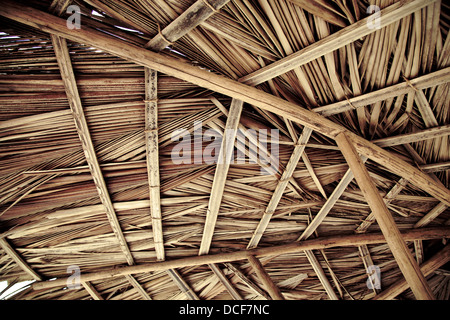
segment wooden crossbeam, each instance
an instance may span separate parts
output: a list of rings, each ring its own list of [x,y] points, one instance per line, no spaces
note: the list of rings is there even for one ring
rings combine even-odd
[[[369,245],[386,243],[386,238],[380,233],[370,233],[366,234],[358,234],[324,237],[283,245],[225,253],[202,255],[171,260],[117,268],[111,268],[93,273],[82,273],[80,281],[89,281],[102,280],[123,275],[165,270],[177,268],[195,266],[214,263],[224,263],[247,259],[249,255],[261,257],[301,252],[305,250],[316,250],[345,246],[357,247],[364,244]],[[404,241],[440,239],[450,237],[450,226],[435,228],[420,228],[404,231],[401,235]],[[66,285],[67,278],[62,278],[51,281],[38,282],[32,285],[34,289],[44,289]]]
[[[232,284],[228,279],[220,268],[215,264],[210,264],[208,265],[210,268],[219,279],[222,284],[223,284],[225,288],[235,301],[236,300],[243,300],[242,296],[239,294]]]
[[[375,28],[368,28],[367,23],[374,17],[367,17],[316,42],[288,56],[239,79],[240,82],[254,86],[269,80],[285,73],[345,46],[367,35],[378,30]],[[382,28],[403,18],[411,14],[420,9],[433,3],[438,0],[406,0],[397,2],[381,10],[380,28]]]
[[[162,30],[144,46],[154,51],[160,51],[187,34],[192,30],[205,21],[212,15],[220,10],[225,5],[230,1],[228,0],[198,0],[192,4],[189,8]]]
[[[421,265],[421,272],[426,276],[430,275],[433,272],[450,261],[450,245],[446,245],[445,247],[428,260]],[[400,279],[394,283],[388,288],[371,299],[374,300],[388,300],[393,299],[400,294],[409,288],[408,282],[404,279]]]
[[[262,217],[247,246],[247,248],[253,248],[257,246],[273,215],[280,201],[288,183],[293,174],[296,167],[300,158],[313,131],[308,128],[304,128],[302,134],[298,140],[284,171],[273,193],[270,201],[266,208],[264,213]]]
[[[336,137],[336,141],[348,164],[353,173],[364,196],[376,218],[378,224],[399,267],[417,299],[433,299],[433,295],[426,281],[417,264],[401,236],[400,232],[396,225],[394,220],[371,178],[365,166],[353,145],[353,141],[345,133],[341,133]]]
[[[102,296],[100,294],[90,282],[81,282],[82,286],[85,288],[94,300],[104,300]]]
[[[152,226],[155,248],[157,259],[161,261],[165,259],[162,224],[160,192],[159,150],[158,127],[158,114],[157,91],[157,71],[145,68],[145,126],[146,156],[148,179],[149,185],[150,207],[150,211],[152,219]]]
[[[208,206],[206,219],[201,243],[199,253],[200,255],[207,254],[209,251],[212,240],[217,219],[224,190],[231,159],[234,153],[234,143],[236,138],[237,130],[243,106],[243,102],[239,100],[233,99],[230,108],[225,128],[225,132],[223,136],[217,162],[216,169],[212,186]]]
[[[9,243],[6,239],[7,238],[0,238],[0,246],[13,261],[24,271],[28,274],[34,279],[38,281],[42,281],[43,279],[38,273],[31,268],[28,264],[16,251]]]
[[[67,44],[65,39],[55,35],[51,35],[54,49],[60,71],[64,84],[69,104],[74,118],[75,124],[82,146],[85,156],[101,201],[103,205],[113,231],[126,258],[126,261],[131,265],[135,263],[127,244],[111,201],[107,187],[100,167],[84,113],[75,78],[73,71],[68,49]]]
[[[198,68],[173,58],[156,53],[137,46],[114,39],[97,31],[84,26],[80,29],[69,30],[66,26],[66,21],[62,19],[36,9],[24,6],[9,0],[3,0],[0,15],[39,29],[39,30],[64,37],[68,39],[90,45],[138,64],[195,84],[214,91],[248,103],[310,128],[326,136],[333,138],[341,132],[347,132],[355,142],[355,147],[360,154],[365,156],[385,167],[390,171],[405,178],[437,199],[450,206],[450,191],[427,175],[389,152],[382,149],[355,134],[350,133],[347,129],[317,114],[290,102],[239,82]],[[393,5],[402,6],[404,2],[399,2]],[[406,1],[409,6],[411,1]]]
[[[259,259],[252,255],[250,255],[249,257],[248,255],[248,260],[259,279],[263,284],[265,288],[273,300],[284,300],[284,298],[280,290],[272,280],[264,268],[259,260]]]
[[[437,205],[424,216],[414,225],[414,229],[415,228],[423,227],[427,225],[433,220],[446,210],[448,206],[442,203],[442,202]]]
[[[152,300],[148,293],[146,291],[136,279],[131,275],[125,275],[125,276],[127,280],[139,294],[143,299],[144,300]]]

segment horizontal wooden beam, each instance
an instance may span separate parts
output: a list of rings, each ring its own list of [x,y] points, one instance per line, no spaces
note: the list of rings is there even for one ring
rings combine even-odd
[[[344,132],[336,137],[336,142],[354,175],[357,182],[365,198],[371,209],[393,255],[399,267],[417,299],[424,300],[434,299],[432,293],[425,279],[418,266],[401,235],[401,234],[392,216],[377,189],[365,166],[352,143]]]
[[[369,28],[367,23],[374,19],[370,16],[332,34],[288,56],[239,79],[240,82],[254,86],[269,80],[285,73],[345,46],[367,35],[377,31],[377,28]],[[406,0],[399,1],[381,10],[380,29],[407,16],[424,7],[433,3],[438,0]]]
[[[248,103],[310,128],[326,136],[333,138],[341,132],[349,132],[346,128],[300,106],[270,94],[228,78],[206,71],[174,58],[162,55],[128,43],[110,37],[97,31],[84,26],[80,29],[68,30],[65,20],[33,8],[21,5],[10,0],[3,0],[0,15],[49,33],[56,34],[71,40],[92,46],[141,65],[195,84],[208,89]],[[401,176],[446,204],[450,205],[450,191],[442,185],[433,180],[426,174],[390,153],[380,148],[355,134],[349,133],[353,138],[357,151],[361,154],[384,166],[394,173]]]
[[[205,265],[213,263],[224,263],[247,259],[249,255],[260,257],[301,252],[305,250],[309,250],[322,249],[345,246],[357,247],[364,244],[368,245],[384,243],[387,241],[381,233],[369,233],[365,234],[355,234],[338,236],[324,237],[283,245],[239,251],[227,253],[203,255],[138,265],[115,268],[111,268],[93,273],[80,274],[80,281],[86,281],[103,280],[123,275],[165,270],[191,266]],[[438,228],[421,228],[405,231],[401,234],[404,241],[423,240],[446,238],[450,238],[450,227],[440,227]],[[67,278],[61,278],[51,281],[38,282],[32,285],[35,290],[57,287],[66,285]]]

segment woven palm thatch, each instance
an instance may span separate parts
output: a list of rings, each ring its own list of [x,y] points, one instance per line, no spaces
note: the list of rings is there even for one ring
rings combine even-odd
[[[4,1],[0,13],[0,278],[10,286],[29,279],[35,282],[10,299],[314,299],[449,299],[449,209],[450,58],[449,7],[445,1],[415,0],[333,0],[88,0]],[[173,155],[187,136],[183,163]],[[226,154],[232,161],[216,161]]]

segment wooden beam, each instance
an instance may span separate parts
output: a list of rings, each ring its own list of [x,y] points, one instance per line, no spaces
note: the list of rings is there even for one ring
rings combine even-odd
[[[68,39],[90,45],[138,64],[195,84],[214,91],[248,103],[310,128],[326,136],[333,138],[340,132],[350,132],[343,127],[315,113],[293,103],[225,77],[203,70],[174,58],[162,55],[131,44],[126,43],[84,26],[80,29],[68,30],[65,20],[35,9],[21,5],[10,0],[3,0],[0,15],[39,29],[45,32],[59,35]],[[355,147],[359,153],[386,167],[390,171],[407,179],[415,185],[450,206],[450,191],[424,173],[392,154],[359,137],[355,134],[349,133],[355,142]],[[401,1],[394,5],[403,4]]]
[[[414,228],[416,228],[423,227],[427,225],[433,220],[446,210],[448,206],[444,204],[441,202],[431,210],[417,222],[414,226]]]
[[[223,284],[225,288],[235,301],[236,300],[244,300],[241,296],[237,291],[232,284],[228,279],[220,268],[215,264],[210,264],[208,265],[210,268],[219,279],[222,284]]]
[[[259,279],[263,284],[265,288],[273,300],[284,300],[284,298],[280,290],[272,280],[268,274],[265,270],[260,261],[255,256],[251,255],[247,258]]]
[[[434,299],[432,293],[427,283],[416,262],[410,252],[405,242],[402,238],[400,232],[393,219],[362,161],[347,134],[343,133],[336,136],[336,141],[352,171],[363,194],[374,214],[382,232],[385,237],[389,247],[403,274],[417,299],[424,300]]]
[[[167,272],[171,279],[176,283],[179,288],[186,296],[189,300],[200,300],[196,293],[190,287],[184,280],[180,274],[174,269],[168,269]]]
[[[239,79],[240,82],[253,86],[255,86],[294,69],[325,55],[345,46],[367,35],[378,30],[375,28],[369,28],[367,24],[374,17],[370,17],[360,20],[345,28],[338,31],[333,34],[318,41],[288,56]],[[406,0],[397,2],[381,10],[380,28],[382,28],[403,18],[411,14],[420,9],[433,3],[438,0]]]
[[[280,201],[288,183],[293,174],[296,167],[303,153],[307,143],[312,133],[312,130],[308,128],[304,128],[302,133],[297,142],[292,153],[284,171],[280,178],[269,202],[262,217],[247,246],[248,249],[253,248],[257,246],[273,215]]]
[[[240,118],[243,106],[243,102],[239,100],[233,99],[231,104],[219,153],[214,178],[212,185],[202,239],[199,252],[200,255],[207,254],[209,251],[213,236],[216,222],[219,211],[226,182],[229,168],[234,151],[234,145]]]
[[[158,113],[157,90],[157,71],[145,68],[145,126],[146,156],[149,187],[150,205],[150,209],[152,220],[152,226],[156,255],[158,260],[165,260],[164,245],[162,225],[160,191],[159,149],[158,128]]]
[[[312,250],[305,250],[305,254],[312,267],[330,299],[331,300],[339,300],[339,299],[334,291],[334,290],[326,276],[319,262],[315,256]]]
[[[439,137],[446,136],[450,135],[450,124],[448,125],[439,126],[414,132],[397,135],[392,137],[388,137],[380,139],[374,140],[371,142],[381,147],[387,147],[399,145],[432,139]]]
[[[230,0],[198,0],[192,4],[189,8],[162,30],[144,46],[154,51],[160,51],[187,34],[192,30],[205,21],[212,15],[219,11],[223,6],[227,4]]]
[[[93,285],[89,282],[81,282],[82,285],[91,296],[94,300],[104,300],[103,298],[98,292]]]
[[[134,288],[140,295],[144,300],[152,300],[148,293],[145,290],[135,278],[131,275],[125,275],[125,276],[127,280]]]
[[[421,272],[426,276],[430,275],[433,272],[450,261],[450,245],[446,245],[442,250],[437,253],[432,257],[421,265]],[[385,290],[375,296],[372,300],[388,300],[393,299],[400,294],[409,288],[407,281],[403,279],[400,279]]]
[[[230,262],[247,259],[249,255],[252,255],[260,257],[301,252],[305,250],[310,250],[331,248],[345,246],[355,247],[365,244],[370,245],[374,244],[387,243],[382,233],[369,233],[367,234],[355,234],[338,236],[324,237],[283,245],[225,253],[202,255],[146,264],[105,269],[94,273],[89,273],[81,274],[81,281],[87,281],[102,280],[123,275],[165,270],[183,267],[196,266],[205,264]],[[438,228],[419,228],[406,231],[401,234],[404,241],[440,239],[441,238],[450,237],[450,227],[440,227]],[[67,278],[62,278],[51,281],[44,281],[33,284],[33,289],[42,289],[62,286],[66,285]]]
[[[24,271],[28,274],[34,279],[38,281],[42,281],[43,279],[40,275],[31,268],[28,264],[16,251],[8,242],[5,238],[0,238],[0,246],[13,261]]]
[[[84,113],[75,78],[66,41],[65,39],[55,35],[51,35],[53,46],[69,103],[85,156],[101,201],[106,212],[109,222],[129,265],[134,264],[134,260],[126,242],[125,238],[123,234],[116,214],[100,167]]]

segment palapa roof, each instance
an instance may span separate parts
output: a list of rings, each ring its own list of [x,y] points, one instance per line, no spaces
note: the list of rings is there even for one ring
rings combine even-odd
[[[11,299],[315,299],[449,299],[449,209],[450,56],[449,5],[444,1],[416,0],[379,0],[374,7],[366,0],[77,0],[15,1],[2,1],[0,12],[0,103],[0,280],[13,284],[31,279],[35,281]],[[186,163],[178,163],[174,153],[182,145],[173,135],[182,132],[189,138]],[[217,163],[213,156],[235,144],[232,162]],[[380,287],[367,285],[380,274]],[[248,128],[259,135],[244,138]]]

